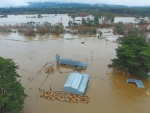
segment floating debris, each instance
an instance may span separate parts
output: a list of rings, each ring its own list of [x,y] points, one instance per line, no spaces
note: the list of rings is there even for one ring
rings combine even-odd
[[[145,93],[149,96],[150,96],[150,93],[148,92]]]
[[[42,71],[47,65],[52,63],[52,60],[49,64],[48,61],[42,68],[41,70],[36,73],[38,74],[42,72]]]
[[[76,71],[81,71],[82,69],[82,67],[75,67],[73,71],[78,70]]]
[[[42,97],[49,100],[60,100],[61,102],[76,103],[80,102],[85,103],[89,103],[90,100],[91,102],[91,98],[87,96],[82,96],[75,94],[70,93],[61,91],[52,91],[54,92],[50,91],[46,91],[41,89],[38,90],[41,92],[40,97]]]
[[[52,91],[51,85],[50,87],[50,91]]]
[[[108,64],[107,66],[109,67],[113,67],[112,64]]]
[[[31,80],[31,76],[30,78],[27,79],[30,80]]]
[[[82,41],[81,44],[84,44],[84,41]]]
[[[116,73],[121,73],[125,75],[129,75],[129,72],[127,71],[122,71],[115,68],[114,71]]]
[[[46,72],[47,76],[51,73],[53,74],[55,72],[55,68],[54,70],[53,66],[50,66],[45,69],[45,74]]]
[[[31,90],[31,88],[28,89]]]

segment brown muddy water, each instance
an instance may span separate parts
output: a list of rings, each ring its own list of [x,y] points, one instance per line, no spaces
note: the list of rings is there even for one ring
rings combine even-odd
[[[124,75],[120,73],[115,73],[112,68],[108,68],[107,64],[111,63],[111,59],[115,57],[115,50],[118,46],[118,44],[110,41],[107,41],[103,39],[99,39],[95,37],[87,37],[67,34],[59,36],[49,35],[38,37],[24,37],[17,34],[0,34],[0,56],[13,59],[19,65],[20,69],[17,70],[18,74],[21,75],[21,83],[25,88],[25,92],[28,96],[25,100],[24,108],[22,113],[150,113],[149,109],[150,101],[150,96],[146,95],[146,92],[150,92],[150,84],[149,80],[142,80],[146,88],[137,88],[135,84],[125,83],[127,78],[141,79],[131,75]],[[55,57],[56,54],[60,54],[61,58],[64,57],[87,62],[87,68],[81,71],[82,72],[90,75],[89,81],[85,95],[89,96],[92,100],[88,104],[80,103],[71,103],[63,102],[56,100],[51,101],[39,97],[40,93],[39,88],[49,91],[51,85],[52,91],[62,91],[62,88],[67,79],[69,75],[73,70],[73,67],[61,66],[56,64]],[[55,71],[55,73],[50,75],[46,78],[46,74],[44,73],[44,69],[39,73],[38,73],[44,66],[47,62],[51,64],[46,65],[49,66],[53,64]],[[65,38],[70,38],[72,36],[75,40],[68,40]],[[80,42],[82,41],[86,42],[83,44]],[[28,80],[30,77],[32,81]]]
[[[115,50],[118,46],[118,44],[113,42],[107,41],[93,37],[85,37],[72,40],[67,40],[63,38],[57,38],[41,40],[31,40],[27,39],[27,41],[0,40],[0,46],[1,44],[0,52],[0,56],[13,59],[21,68],[17,70],[21,77],[21,83],[25,88],[25,92],[28,96],[25,101],[23,113],[61,113],[59,112],[68,113],[136,113],[149,113],[150,97],[146,95],[146,92],[150,90],[149,86],[150,84],[148,80],[143,81],[146,88],[143,89],[137,88],[135,84],[130,84],[126,83],[126,78],[134,78],[139,79],[132,75],[128,75],[118,74],[114,73],[113,69],[107,67],[107,64],[111,63],[110,59],[115,58]],[[40,88],[48,91],[51,84],[52,91],[62,91],[62,88],[69,75],[73,70],[73,67],[61,66],[57,65],[55,59],[55,54],[60,54],[61,58],[65,57],[87,62],[87,68],[81,71],[82,72],[90,75],[88,86],[85,95],[88,95],[92,100],[88,104],[78,103],[73,103],[61,102],[57,100],[47,100],[38,96],[40,95],[39,88]],[[55,69],[55,73],[49,75],[45,81],[46,75],[43,69],[41,73],[38,73],[47,62],[52,63],[46,66],[48,66],[53,64]],[[31,81],[27,80],[30,78],[35,78]],[[81,44],[84,39],[85,44]]]

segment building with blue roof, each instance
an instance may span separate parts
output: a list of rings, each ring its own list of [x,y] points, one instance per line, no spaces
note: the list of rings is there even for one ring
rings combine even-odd
[[[127,79],[126,82],[129,83],[135,83],[136,84],[138,88],[145,88],[145,87],[141,80],[129,79]]]
[[[59,64],[64,65],[74,66],[77,67],[86,68],[87,63],[86,62],[78,61],[73,60],[68,58],[64,58],[60,59],[60,55],[58,54],[56,54],[56,60]]]
[[[68,78],[63,87],[63,91],[66,92],[73,93],[74,94],[83,95],[87,86],[89,78],[89,75],[81,73],[71,73]]]

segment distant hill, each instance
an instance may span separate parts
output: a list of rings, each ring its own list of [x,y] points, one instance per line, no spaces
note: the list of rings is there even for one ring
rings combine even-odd
[[[67,2],[69,3],[65,2],[28,2],[29,5],[25,6],[16,6],[12,7],[14,6],[7,7],[9,6],[5,7],[0,7],[3,8],[60,8],[64,7],[67,8],[82,7],[95,7],[110,8],[137,8],[150,7],[150,6],[130,6],[122,5],[108,4],[104,4],[100,3],[96,4],[80,3],[71,3]]]
[[[29,5],[27,6],[22,6],[24,7],[28,7],[32,8],[35,7],[39,8],[48,7],[52,7],[56,8],[57,7],[81,7],[79,6],[84,7],[82,6],[90,7],[91,5],[92,4],[88,4],[74,3],[67,3],[53,2],[29,2]]]
[[[27,6],[19,6],[21,7],[28,8],[32,8],[36,7],[36,8],[51,7],[55,7],[53,8],[60,7],[94,7],[92,6],[101,7],[109,7],[124,8],[129,6],[121,5],[115,5],[101,4],[88,4],[84,3],[86,4],[80,3],[68,3],[54,2],[29,2],[29,5]]]
[[[21,7],[30,8],[34,8],[34,7],[38,8],[49,7],[55,7],[53,8],[60,7],[94,7],[92,6],[99,7],[103,7],[112,8],[110,7],[115,8],[133,8],[134,7],[138,8],[141,7],[139,8],[144,7],[150,7],[150,6],[130,6],[122,5],[108,4],[99,4],[101,3],[97,4],[93,4],[79,3],[69,3],[65,2],[67,3],[61,2],[27,2],[30,4],[27,6],[19,6]]]
[[[143,16],[143,17],[147,15],[148,17],[150,14],[150,7],[146,6],[128,6],[122,5],[104,4],[96,4],[78,3],[69,3],[51,2],[31,2],[27,3],[29,4],[28,6],[10,7],[4,8],[0,8],[0,15],[15,14],[15,15],[20,14],[77,14],[82,13],[82,15],[87,14],[92,14],[94,12],[111,12],[118,16],[118,15],[125,16]]]

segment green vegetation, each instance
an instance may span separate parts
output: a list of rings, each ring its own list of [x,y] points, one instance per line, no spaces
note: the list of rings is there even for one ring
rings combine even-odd
[[[113,14],[115,13],[109,12],[93,12],[93,14],[91,14],[95,17],[93,18],[97,18],[93,20],[96,20],[98,18],[102,20],[102,22],[114,22],[115,15]]]
[[[38,14],[38,18],[42,18],[41,14]]]
[[[21,7],[19,8],[0,8],[0,15],[11,14],[75,14],[84,12],[87,13],[87,12],[91,14],[95,12],[111,12],[115,14],[116,15],[128,16],[128,15],[132,16],[130,15],[137,17],[137,18],[141,16],[145,17],[146,16],[150,17],[150,8],[148,7],[114,7],[116,6],[112,7],[107,7],[93,6],[89,5],[91,6],[78,6],[72,7],[68,6],[62,7],[42,7],[24,8],[26,7],[22,8]]]
[[[74,40],[76,38],[66,38],[66,40]]]
[[[5,59],[1,57],[0,58],[0,113],[7,113],[5,112],[17,113],[21,111],[22,111],[24,102],[24,100],[26,96],[24,92],[24,87],[21,85],[20,81],[17,80],[20,76],[17,74],[16,69],[18,69],[18,67],[14,62],[12,59]]]
[[[75,14],[71,14],[67,16],[71,16],[71,17],[73,21],[69,20],[68,24],[69,28],[71,28],[73,34],[87,34],[85,35],[90,34],[88,35],[96,34],[97,32],[96,28],[109,27],[113,25],[112,22],[113,24],[114,20],[115,17],[113,13],[105,12],[95,12],[91,15],[94,17],[90,18],[91,17],[84,18],[83,16],[81,23],[78,23],[80,24],[74,22],[74,20],[76,16]]]
[[[126,23],[120,22],[113,24],[114,28],[113,27],[113,32],[114,34],[125,35],[123,37],[119,37],[118,41],[122,41],[124,38],[134,34],[135,35],[143,37],[147,37],[147,35],[150,31],[150,29],[148,27],[150,23],[148,21],[144,20],[145,21],[141,20],[140,21],[139,23],[132,24],[134,23]],[[149,40],[148,38],[148,42],[149,44]]]
[[[43,22],[43,23],[31,21],[30,22],[19,24],[18,23],[14,25],[10,25],[0,26],[0,32],[3,33],[12,33],[14,29],[15,31],[16,29],[15,33],[17,31],[20,35],[29,36],[36,36],[37,34],[40,35],[44,35],[48,33],[50,33],[59,34],[57,35],[62,34],[66,31],[65,30],[62,22],[57,22],[56,24],[50,25],[52,24],[46,21]]]
[[[128,70],[129,73],[132,73],[145,79],[149,78],[149,76],[147,75],[150,70],[150,47],[144,38],[137,36],[133,35],[129,35],[131,36],[127,37],[121,42],[122,46],[116,49],[116,53],[117,58],[112,59],[113,65],[113,67],[117,68],[124,71],[124,70]]]
[[[72,14],[70,15],[73,20],[73,23],[76,16],[75,14]]]
[[[115,25],[114,32],[118,32],[116,33],[122,35],[124,34],[124,30],[123,23],[121,22],[119,22]]]

